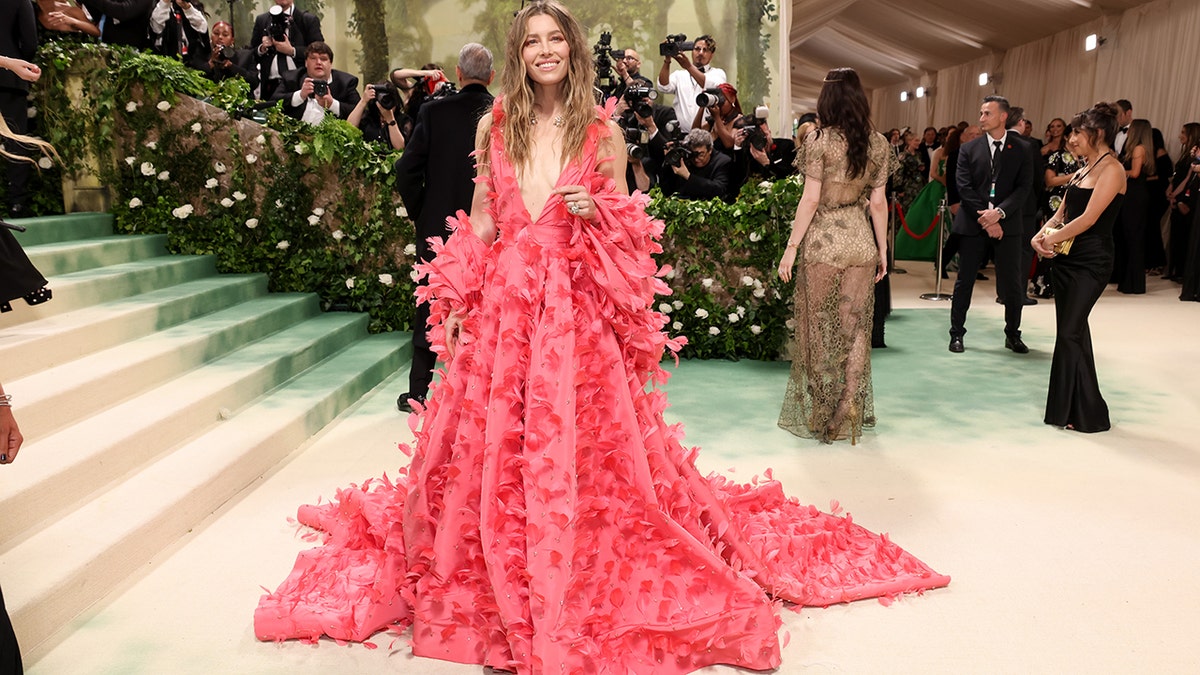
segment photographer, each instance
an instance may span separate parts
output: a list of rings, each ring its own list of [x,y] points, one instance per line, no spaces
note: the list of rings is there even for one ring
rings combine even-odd
[[[714,151],[711,133],[702,129],[694,129],[688,133],[683,141],[669,144],[665,158],[661,179],[664,194],[687,199],[704,200],[715,198],[727,198],[731,180],[732,160],[723,154]]]
[[[630,190],[636,189],[646,192],[657,183],[671,129],[679,129],[673,108],[656,105],[652,102],[657,98],[657,92],[650,88],[651,83],[644,80],[633,80],[634,84],[624,90],[615,110],[614,118],[623,131],[628,152],[628,161],[626,180]]]
[[[314,124],[319,124],[327,113],[346,119],[360,100],[357,78],[347,73],[332,68],[333,50],[323,42],[313,42],[307,46],[304,67],[285,74],[272,100],[282,100],[284,113],[294,118]]]
[[[753,116],[745,116],[742,121],[744,124],[740,152],[748,156],[749,179],[775,181],[797,173],[794,163],[796,156],[796,144],[791,138],[772,138],[767,118],[769,111],[764,107],[759,107]]]
[[[178,59],[191,68],[202,70],[211,50],[208,34],[208,23],[204,13],[204,7],[198,0],[194,4],[186,0],[157,0],[149,18],[151,50],[160,55]]]
[[[733,124],[743,115],[736,88],[728,83],[722,83],[716,87],[707,89],[697,96],[697,111],[692,123],[692,128],[702,128],[709,131],[713,135],[715,148],[733,158],[735,154],[734,149],[739,146],[741,140]]]
[[[613,60],[613,67],[616,72],[618,84],[615,95],[619,98],[623,97],[628,87],[653,87],[653,83],[650,79],[639,72],[641,61],[640,56],[634,49],[626,49],[622,50],[613,50],[612,54]]]
[[[149,19],[155,0],[82,0],[81,4],[90,16],[101,26],[101,42],[112,45],[123,45],[141,49],[147,48],[149,41]]]
[[[696,102],[696,97],[707,88],[714,88],[727,81],[726,73],[720,68],[711,67],[710,63],[716,50],[715,40],[709,35],[700,36],[690,47],[691,61],[684,48],[689,46],[684,35],[670,36],[660,44],[660,54],[664,57],[658,78],[658,91],[675,95],[674,108],[678,120],[685,131],[689,130],[700,106]],[[669,64],[673,58],[683,69],[671,73]]]
[[[253,53],[250,49],[236,49],[233,27],[228,22],[220,21],[212,26],[210,40],[212,47],[208,60],[201,65],[200,69],[208,79],[218,82],[235,77],[239,77],[247,81],[252,92],[259,84],[259,76],[254,62]]]
[[[393,150],[404,150],[406,137],[402,134],[397,114],[403,116],[403,101],[397,88],[391,81],[366,85],[364,95],[348,116],[347,121],[362,131],[364,141],[380,143]]]
[[[263,100],[271,100],[284,74],[297,68],[306,63],[306,45],[324,41],[319,18],[313,14],[294,9],[294,0],[275,0],[275,4],[270,10],[256,17],[249,48],[256,50],[261,86],[259,98]]]

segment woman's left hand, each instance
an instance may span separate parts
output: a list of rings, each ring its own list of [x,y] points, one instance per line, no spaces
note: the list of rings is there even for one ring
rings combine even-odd
[[[888,265],[887,254],[881,251],[880,255],[875,278],[875,283],[879,283],[888,273]]]
[[[792,278],[793,270],[795,264],[797,253],[797,247],[788,246],[785,250],[784,254],[779,264],[778,271],[779,276],[784,282],[788,282]]]
[[[1047,242],[1045,236],[1040,232],[1031,239],[1031,246],[1038,255],[1043,258],[1052,258],[1056,255],[1053,249],[1053,245]]]
[[[592,219],[597,214],[595,203],[585,187],[581,185],[568,185],[553,189],[551,193],[561,195],[568,211],[573,215],[586,219]]]

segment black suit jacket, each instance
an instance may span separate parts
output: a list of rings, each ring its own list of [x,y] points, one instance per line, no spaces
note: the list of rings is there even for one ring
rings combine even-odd
[[[992,171],[991,144],[993,139],[986,134],[963,145],[960,149],[955,178],[962,204],[954,220],[953,232],[965,235],[978,235],[983,231],[978,222],[978,212],[987,209],[989,201],[1004,211],[1006,216],[1000,223],[1005,235],[1021,235],[1023,215],[1032,191],[1034,166],[1028,145],[1013,132],[1008,132],[997,155],[996,194],[994,200],[989,199]]]
[[[733,160],[714,148],[709,161],[703,168],[695,168],[689,165],[689,178],[685,181],[669,166],[664,165],[662,169],[662,185],[665,194],[670,195],[674,194],[682,198],[704,200],[716,197],[727,199],[733,170]]]
[[[334,68],[331,72],[330,93],[339,103],[339,118],[346,119],[362,97],[358,91],[358,78]],[[282,100],[284,113],[296,119],[301,119],[307,102],[302,100],[300,106],[292,106],[292,95],[301,89],[304,79],[308,77],[305,67],[285,73],[271,100]]]
[[[494,99],[485,86],[470,83],[457,93],[440,100],[428,102],[421,106],[413,133],[395,167],[397,189],[415,226],[418,255],[423,260],[431,260],[427,238],[447,236],[446,219],[460,210],[469,211],[474,193],[475,161],[471,154],[475,148],[475,137],[479,119],[491,109]]]
[[[288,31],[288,37],[296,52],[291,58],[299,69],[304,67],[307,44],[318,41],[324,41],[319,18],[313,14],[294,8],[292,18]],[[268,34],[271,22],[270,12],[264,12],[256,17],[249,46],[257,61],[260,73],[260,80],[265,88],[270,77],[271,65],[276,59],[278,52],[273,48],[268,49],[265,54],[259,55],[258,50],[262,42],[262,38]],[[273,92],[263,91],[263,99],[269,98]],[[285,75],[281,69],[280,76]]]
[[[234,57],[225,67],[219,64],[215,67],[211,66],[207,59],[201,64],[199,68],[207,78],[215,82],[219,82],[234,77],[241,77],[247,81],[252,92],[259,84],[259,73],[253,50],[246,48],[236,49]]]
[[[155,0],[83,0],[83,4],[98,24],[102,16],[106,17],[100,40],[106,43],[131,46],[141,49],[149,48],[149,19]]]
[[[37,46],[37,26],[33,7],[29,0],[7,0],[0,4],[0,40],[0,55],[33,62]],[[7,89],[22,92],[28,92],[29,84],[7,69],[0,69],[0,89]]]

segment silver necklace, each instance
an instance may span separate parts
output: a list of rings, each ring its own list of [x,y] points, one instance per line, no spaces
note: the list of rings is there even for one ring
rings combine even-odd
[[[557,115],[553,120],[553,125],[560,128],[566,123],[562,115]],[[530,112],[530,124],[535,126],[540,122],[535,112]]]

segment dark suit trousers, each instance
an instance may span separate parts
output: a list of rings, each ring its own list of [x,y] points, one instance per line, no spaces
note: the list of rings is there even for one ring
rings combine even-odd
[[[433,371],[436,364],[436,355],[430,348],[430,343],[428,338],[430,311],[430,305],[426,303],[419,303],[416,308],[413,323],[413,354],[409,380],[409,393],[415,396],[427,396],[433,377]]]
[[[9,89],[0,89],[0,113],[12,131],[22,135],[28,131],[28,119],[27,115],[28,101],[25,93]],[[28,185],[33,166],[27,162],[11,160],[6,160],[8,187],[8,201],[11,206],[27,207],[28,199]],[[15,141],[5,140],[5,148],[11,155],[29,156],[29,151]],[[28,212],[20,214],[28,216]]]
[[[23,672],[21,656],[14,630],[4,605],[2,591],[0,591],[0,675],[19,675]]]
[[[965,325],[966,315],[971,303],[977,273],[987,259],[989,247],[994,247],[995,253],[997,295],[1005,302],[1005,336],[1015,338],[1020,336],[1020,325],[1024,296],[1024,276],[1019,269],[1021,263],[1020,234],[1007,235],[999,240],[995,240],[982,233],[978,235],[964,235],[960,238],[958,275],[954,287],[951,309],[951,321],[950,336],[961,337],[966,333]]]
[[[1021,258],[1019,272],[1021,274],[1022,286],[1021,294],[1023,298],[1026,293],[1027,283],[1032,274],[1035,255],[1030,242],[1040,229],[1041,218],[1036,214],[1024,217],[1021,245]]]

